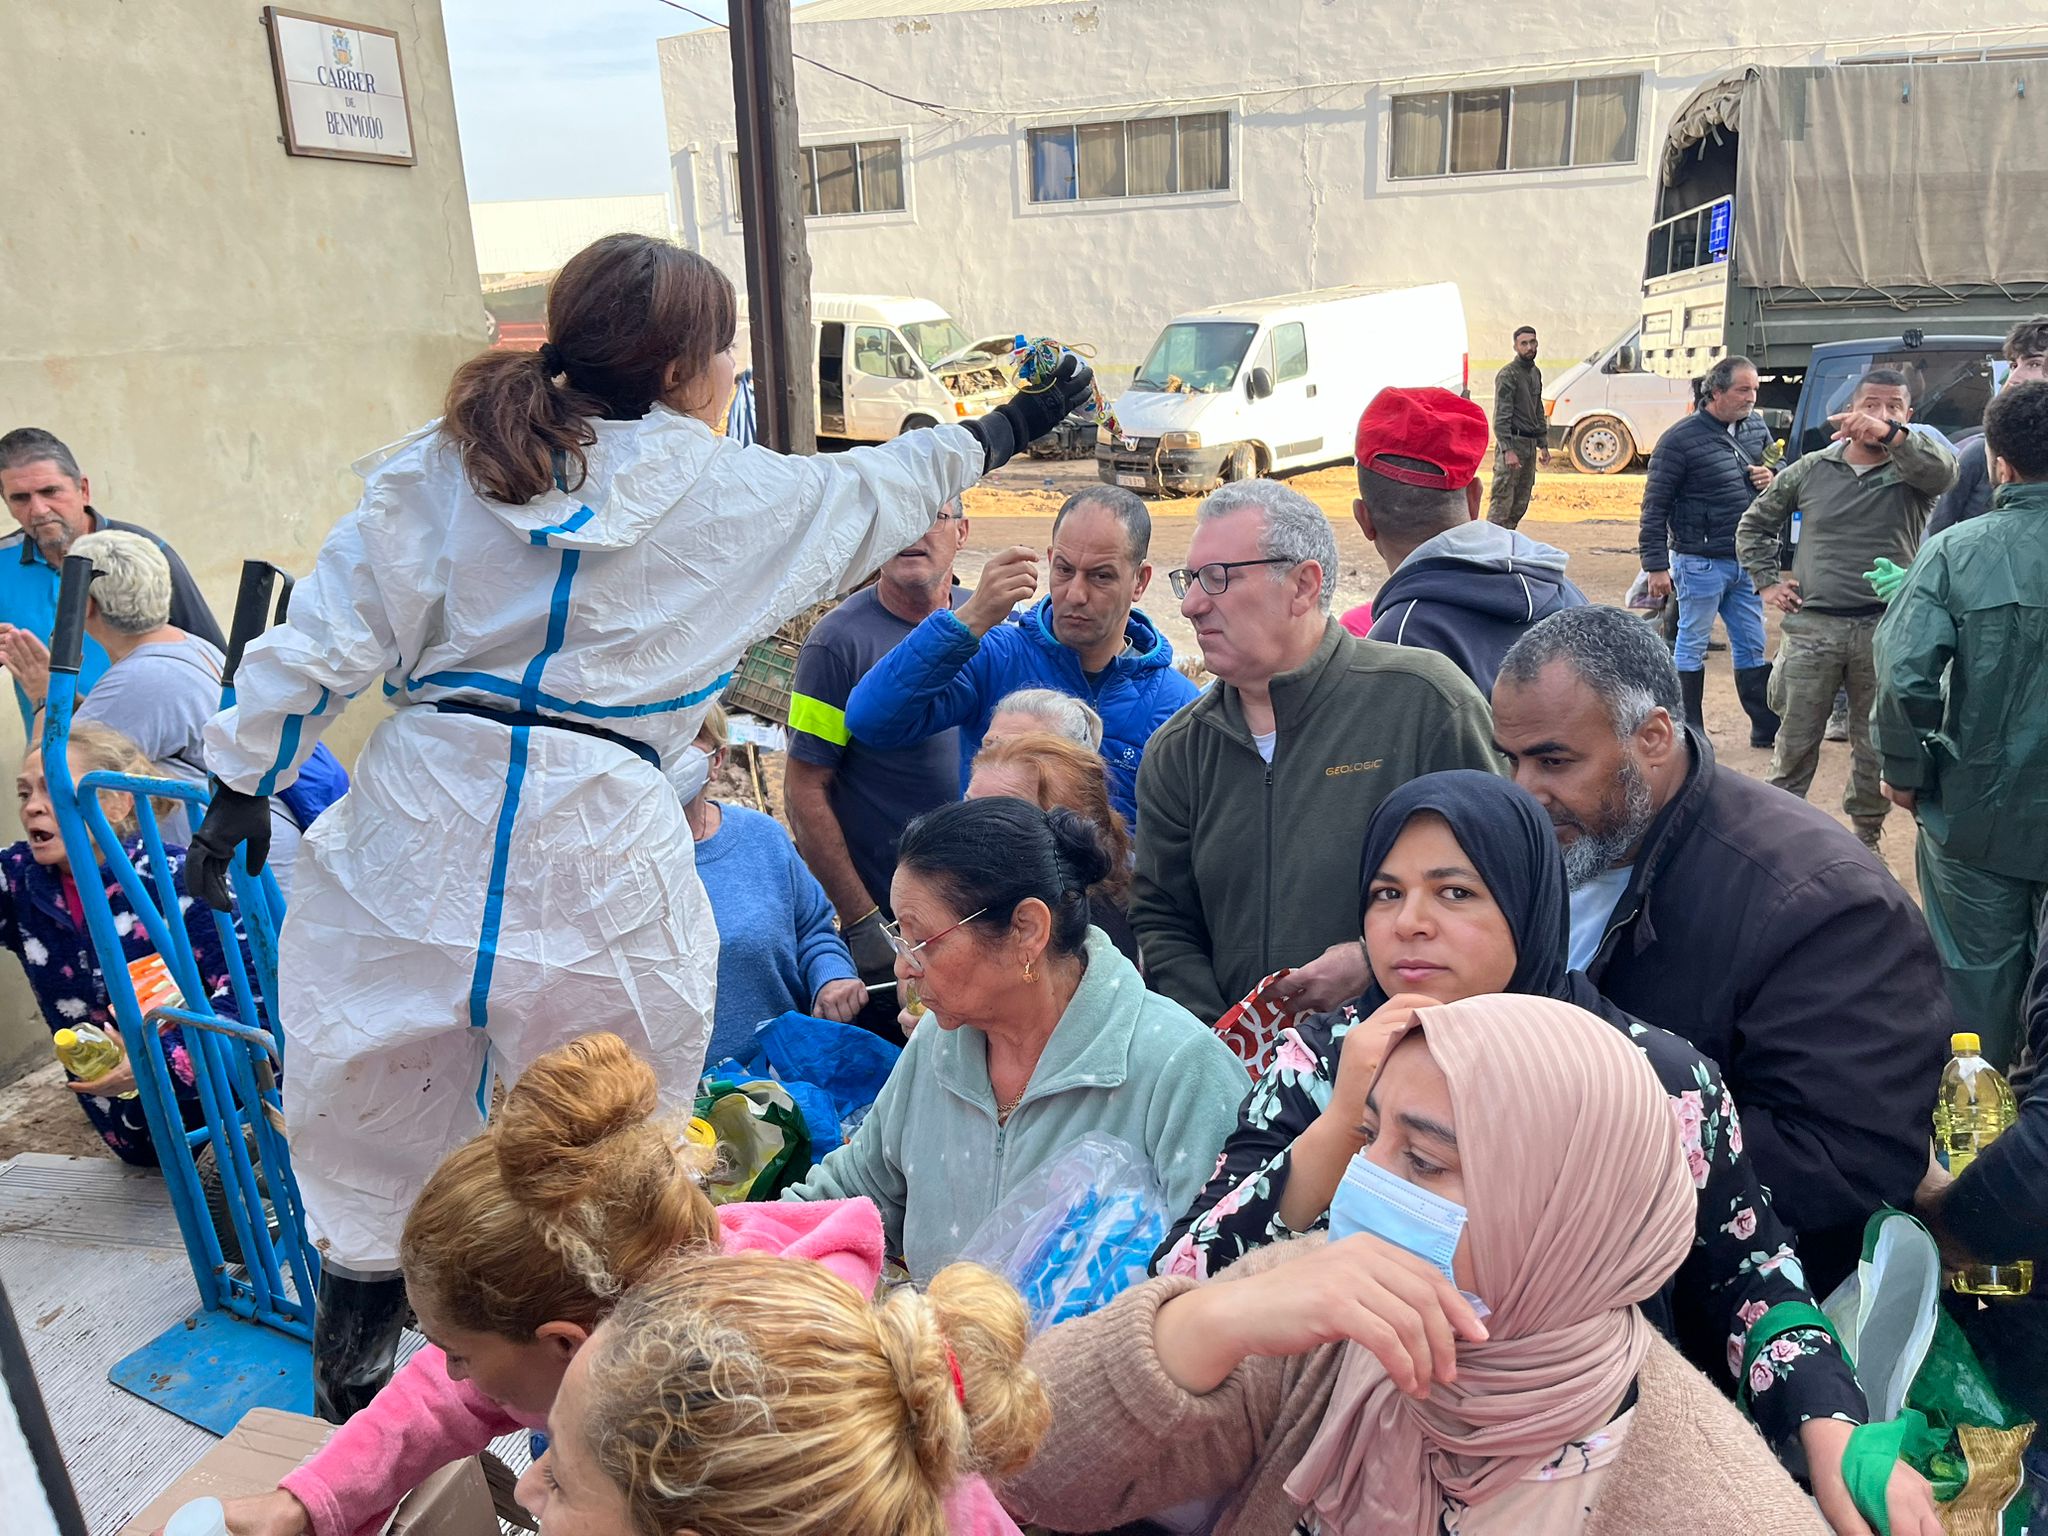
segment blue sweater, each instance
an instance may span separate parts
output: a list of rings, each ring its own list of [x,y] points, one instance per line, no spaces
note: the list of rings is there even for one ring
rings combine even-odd
[[[832,908],[820,884],[802,862],[790,838],[773,818],[748,808],[721,802],[719,829],[695,846],[696,867],[708,894],[720,940],[714,1025],[706,1063],[747,1055],[756,1025],[790,1011],[809,1013],[817,991],[832,980],[857,978],[858,973],[834,926]]]
[[[1050,688],[1089,703],[1104,720],[1101,754],[1107,765],[1112,802],[1128,823],[1136,825],[1135,783],[1144,747],[1154,732],[1200,691],[1174,667],[1172,645],[1141,611],[1133,609],[1126,624],[1127,649],[1091,682],[1077,656],[1052,633],[1050,597],[976,638],[951,610],[929,615],[855,686],[846,705],[846,725],[853,736],[878,750],[905,747],[947,728],[960,727],[962,787],[996,706],[1010,693],[1025,688]]]

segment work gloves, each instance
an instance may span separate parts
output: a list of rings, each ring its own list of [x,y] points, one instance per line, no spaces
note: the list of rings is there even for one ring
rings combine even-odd
[[[1864,578],[1881,602],[1889,604],[1906,580],[1909,568],[1900,566],[1884,556],[1875,561],[1875,568],[1864,573]]]
[[[874,985],[893,976],[895,952],[884,930],[884,921],[878,909],[842,930],[841,935],[864,982]]]
[[[263,871],[272,837],[268,797],[243,793],[215,782],[211,804],[188,849],[184,877],[187,895],[223,912],[231,909],[229,870],[236,848],[246,842],[248,868],[253,875]]]
[[[1050,433],[1058,424],[1092,397],[1094,386],[1092,372],[1078,355],[1067,353],[1042,389],[1022,390],[985,417],[964,423],[966,429],[981,439],[986,453],[985,472],[994,471],[1030,444]]]

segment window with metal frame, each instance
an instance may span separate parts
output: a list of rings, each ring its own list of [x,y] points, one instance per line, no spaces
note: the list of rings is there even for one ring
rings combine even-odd
[[[901,212],[906,208],[903,141],[898,138],[803,146],[799,162],[800,196],[808,217],[842,217]],[[732,189],[731,205],[733,222],[741,223],[740,168],[736,150],[727,157]]]
[[[1633,75],[1541,82],[1397,95],[1392,102],[1389,174],[1393,180],[1628,164],[1636,158],[1640,120],[1641,78]]]
[[[1095,201],[1224,191],[1230,188],[1229,113],[1208,113],[1093,122],[1029,129],[1027,135],[1032,203]]]

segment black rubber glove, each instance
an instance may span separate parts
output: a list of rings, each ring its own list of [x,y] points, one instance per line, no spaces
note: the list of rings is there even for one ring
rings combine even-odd
[[[260,874],[267,859],[271,836],[269,799],[265,796],[245,794],[217,783],[213,787],[210,806],[188,849],[184,878],[187,895],[225,913],[231,906],[229,867],[238,846],[247,843],[249,870]]]
[[[1090,399],[1093,389],[1093,373],[1078,355],[1067,353],[1046,388],[1019,392],[984,418],[965,423],[966,428],[982,440],[986,453],[985,472],[993,471],[1035,441],[1049,434],[1067,417]]]
[[[895,952],[887,937],[880,912],[876,910],[841,932],[841,936],[849,951],[862,980],[870,986],[893,978]]]

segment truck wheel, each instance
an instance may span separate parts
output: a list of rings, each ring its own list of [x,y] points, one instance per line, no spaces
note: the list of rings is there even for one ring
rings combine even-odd
[[[1258,474],[1258,455],[1253,445],[1243,442],[1232,449],[1223,469],[1222,478],[1225,483],[1237,483],[1256,478]]]
[[[1636,455],[1636,445],[1627,427],[1615,417],[1596,415],[1585,419],[1573,427],[1567,442],[1567,450],[1575,468],[1582,474],[1603,475],[1621,472],[1632,464]]]
[[[923,428],[929,428],[935,425],[934,420],[928,416],[922,415],[912,415],[904,420],[899,431],[899,435]]]

